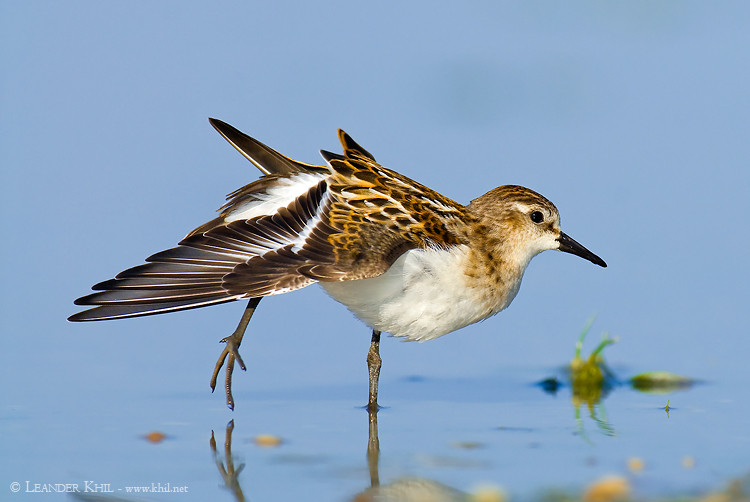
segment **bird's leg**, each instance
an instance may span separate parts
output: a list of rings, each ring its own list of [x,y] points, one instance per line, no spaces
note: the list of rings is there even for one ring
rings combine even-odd
[[[382,361],[379,353],[380,331],[373,330],[370,348],[367,356],[367,360],[369,376],[369,399],[367,408],[370,413],[377,413],[378,408],[377,399],[379,375]]]
[[[210,385],[213,393],[216,386],[218,374],[228,356],[226,369],[225,388],[227,401],[227,405],[230,409],[234,410],[234,401],[231,390],[232,380],[232,374],[236,360],[243,371],[247,369],[238,351],[249,322],[262,297],[256,297],[250,299],[247,306],[237,327],[231,335],[219,341],[227,344],[218,359],[211,380]]]

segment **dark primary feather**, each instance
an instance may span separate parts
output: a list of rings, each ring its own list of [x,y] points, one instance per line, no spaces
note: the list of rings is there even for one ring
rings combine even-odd
[[[233,146],[246,158],[255,165],[266,175],[287,175],[298,172],[328,171],[325,167],[302,163],[288,157],[236,129],[232,126],[218,119],[209,118],[210,124]]]
[[[235,300],[234,298],[228,298],[226,299],[216,299],[213,301],[178,301],[158,303],[146,303],[134,305],[113,305],[99,306],[70,316],[67,320],[76,322],[81,321],[92,321],[135,317],[165,313],[175,311],[185,310],[223,303]]]

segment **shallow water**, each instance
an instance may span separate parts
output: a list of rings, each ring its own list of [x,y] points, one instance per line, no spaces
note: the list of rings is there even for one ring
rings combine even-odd
[[[78,484],[79,489],[111,490],[110,496],[149,500],[349,500],[380,482],[382,491],[396,484],[451,488],[467,494],[488,486],[519,500],[538,497],[553,489],[579,493],[586,485],[610,473],[625,476],[637,496],[694,495],[718,489],[729,479],[748,472],[747,404],[740,385],[712,382],[669,394],[645,394],[624,386],[615,387],[601,402],[590,405],[572,400],[569,386],[550,396],[533,383],[537,373],[521,369],[468,379],[403,378],[399,380],[383,379],[380,398],[386,406],[376,416],[376,427],[371,429],[367,412],[361,408],[363,385],[312,386],[266,392],[237,392],[238,411],[231,413],[210,393],[190,393],[130,390],[133,394],[71,397],[56,410],[6,405],[2,411],[4,455],[13,461],[4,467],[3,481],[22,483],[18,499],[40,497],[28,490],[44,490],[44,484]],[[127,494],[141,485],[149,489],[185,489],[186,493]],[[268,434],[281,443],[262,446],[255,439]],[[143,436],[158,431],[166,437],[155,444]],[[668,398],[671,403],[668,415],[663,408]],[[376,440],[380,449],[368,448]],[[227,436],[229,419],[233,434]],[[214,435],[216,452],[210,443]]]

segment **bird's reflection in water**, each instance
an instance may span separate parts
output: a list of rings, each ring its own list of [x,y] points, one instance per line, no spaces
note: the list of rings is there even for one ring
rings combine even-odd
[[[437,482],[427,479],[414,477],[398,479],[386,485],[380,485],[379,466],[379,445],[377,411],[368,411],[368,438],[366,456],[370,480],[370,486],[352,498],[351,502],[422,502],[426,500],[442,502],[451,502],[466,501],[469,495]],[[229,490],[238,502],[246,501],[240,482],[239,475],[245,464],[235,466],[231,448],[234,420],[227,424],[223,455],[217,451],[217,444],[212,430],[210,445],[218,470],[224,481],[225,488]],[[489,498],[486,500],[501,500],[501,498]]]
[[[370,487],[352,498],[352,502],[420,502],[429,501],[442,502],[467,501],[467,494],[431,480],[415,477],[399,479],[386,485],[380,485],[379,466],[378,410],[368,409],[368,441],[366,454],[370,480]]]
[[[367,460],[370,477],[371,487],[378,487],[380,483],[379,482],[379,439],[378,435],[377,410],[368,409],[369,428],[368,433]]]
[[[434,481],[422,478],[404,478],[395,481],[387,485],[371,488],[353,497],[352,502],[436,502],[468,502],[470,495]]]
[[[449,487],[428,479],[414,477],[399,479],[381,487],[379,473],[379,460],[378,411],[368,409],[368,429],[367,460],[370,479],[370,487],[353,497],[352,502],[418,502],[431,501],[442,502],[465,501],[468,495]]]
[[[235,499],[239,502],[243,502],[246,500],[239,481],[239,475],[244,468],[245,464],[241,464],[235,468],[234,459],[231,452],[232,434],[234,427],[234,419],[227,424],[224,445],[224,463],[218,452],[214,432],[211,433],[210,445],[216,465],[223,479],[225,487],[233,494]]]
[[[379,472],[379,446],[377,410],[368,410],[368,417],[369,425],[368,434],[367,457],[370,479],[370,487],[352,498],[351,502],[422,502],[426,501],[445,502],[451,502],[466,501],[467,495],[442,484],[424,478],[410,478],[398,479],[386,485],[380,485]]]

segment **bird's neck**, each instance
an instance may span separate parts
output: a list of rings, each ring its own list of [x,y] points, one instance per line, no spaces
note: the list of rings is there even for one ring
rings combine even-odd
[[[491,315],[497,313],[508,306],[516,295],[520,286],[524,271],[530,259],[518,250],[512,241],[505,240],[497,236],[503,234],[495,229],[489,229],[485,224],[474,224],[471,246],[465,268],[467,286],[475,290],[487,307]]]

